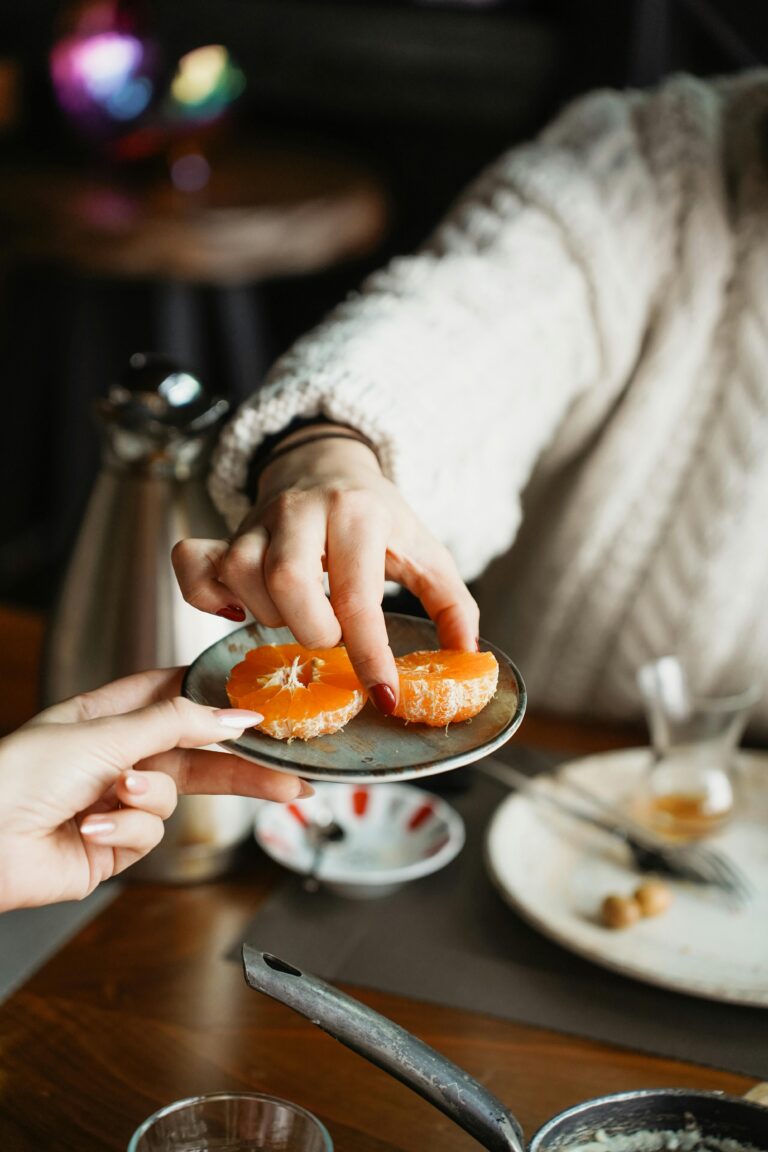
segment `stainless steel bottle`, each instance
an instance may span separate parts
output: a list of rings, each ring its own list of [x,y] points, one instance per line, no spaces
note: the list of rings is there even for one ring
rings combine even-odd
[[[49,629],[43,676],[43,698],[48,704],[139,670],[187,664],[206,647],[236,626],[193,609],[181,597],[169,557],[175,541],[188,536],[219,538],[226,531],[207,494],[204,481],[212,443],[229,407],[227,401],[211,396],[194,376],[164,359],[137,354],[97,409],[102,437],[102,463],[64,579],[61,592]],[[250,832],[253,802],[240,797],[226,797],[182,797],[161,845],[130,872],[132,876],[183,881],[210,878],[228,869],[235,848]]]

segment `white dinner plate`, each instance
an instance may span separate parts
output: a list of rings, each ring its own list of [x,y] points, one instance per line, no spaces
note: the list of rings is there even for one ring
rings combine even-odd
[[[631,894],[640,879],[620,841],[552,810],[523,794],[512,794],[502,802],[491,820],[486,837],[486,859],[490,875],[504,898],[533,926],[565,948],[628,977],[700,997],[746,1005],[768,1007],[768,754],[741,752],[737,760],[739,812],[728,826],[707,840],[744,869],[758,892],[747,906],[737,907],[714,888],[670,880],[674,903],[662,916],[645,919],[627,929],[611,930],[600,924],[599,908],[608,893]],[[555,790],[559,773],[568,776],[612,802],[623,806],[638,789],[649,762],[649,749],[631,749],[592,756],[565,764],[542,785]]]

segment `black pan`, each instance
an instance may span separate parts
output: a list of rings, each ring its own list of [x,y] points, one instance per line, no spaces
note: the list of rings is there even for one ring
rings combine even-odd
[[[243,945],[243,962],[248,985],[293,1008],[338,1040],[415,1091],[448,1116],[490,1152],[525,1152],[525,1139],[517,1119],[496,1097],[451,1061],[385,1017],[320,980],[271,955]],[[757,1103],[719,1093],[678,1089],[632,1091],[589,1100],[556,1115],[542,1126],[529,1141],[529,1152],[554,1152],[593,1139],[600,1129],[609,1137],[641,1131],[678,1131],[695,1128],[703,1139],[732,1139],[763,1152],[768,1152],[768,1110]]]

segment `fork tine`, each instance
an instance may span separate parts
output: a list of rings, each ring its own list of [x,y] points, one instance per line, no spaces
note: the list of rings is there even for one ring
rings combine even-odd
[[[731,859],[715,849],[699,845],[691,845],[683,849],[690,857],[705,866],[709,866],[712,870],[721,875],[729,878],[735,883],[752,888],[748,878],[743,872]]]
[[[699,849],[698,854],[699,858],[705,857],[714,874],[729,882],[735,889],[746,897],[755,895],[755,889],[749,878],[739,867],[726,857],[713,850]]]
[[[748,877],[732,862],[714,850],[694,847],[686,850],[686,855],[692,866],[711,878],[711,882],[730,892],[745,902],[754,896],[755,890]]]
[[[714,874],[717,878],[714,882],[724,891],[730,894],[738,904],[746,904],[750,902],[753,897],[753,892],[738,878],[732,878],[725,874],[720,875],[716,870]]]
[[[626,837],[638,865],[644,869],[656,869],[695,882],[716,886],[741,902],[747,902],[755,891],[740,869],[718,853],[695,846],[667,846],[651,840],[646,841],[640,837],[631,836]]]

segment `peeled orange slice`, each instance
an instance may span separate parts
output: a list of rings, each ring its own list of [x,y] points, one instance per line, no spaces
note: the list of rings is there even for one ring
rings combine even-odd
[[[498,663],[491,652],[467,652],[455,650],[417,651],[396,659],[400,685],[400,696],[394,715],[411,722],[416,722],[438,727],[466,720],[474,716],[486,706],[495,693],[498,680]]]
[[[281,740],[301,739],[306,740],[337,731],[358,713],[365,703],[366,696],[344,648],[309,650],[298,644],[260,646],[249,651],[243,660],[232,668],[227,685],[227,694],[233,706],[261,712],[265,719],[257,726],[260,731]]]

